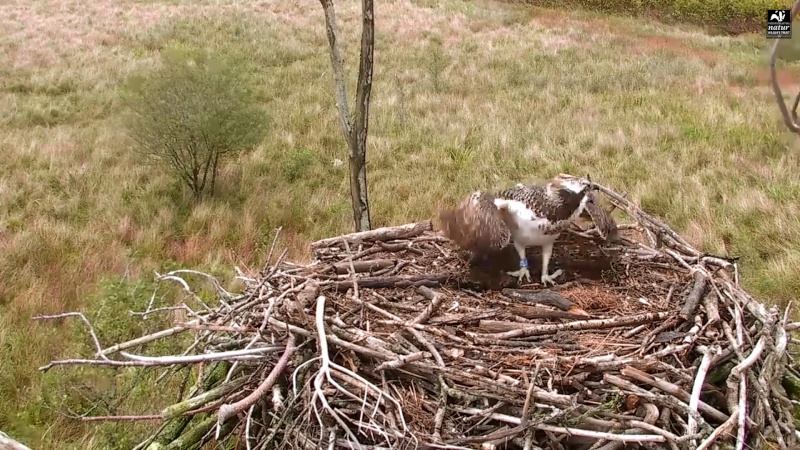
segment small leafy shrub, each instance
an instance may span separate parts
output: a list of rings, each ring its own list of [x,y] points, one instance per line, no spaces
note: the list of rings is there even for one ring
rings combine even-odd
[[[127,123],[129,134],[136,143],[137,150],[146,160],[166,169],[191,189],[194,199],[199,200],[207,190],[213,192],[218,170],[223,161],[246,149],[255,147],[265,132],[265,115],[258,105],[251,80],[236,60],[204,50],[177,48],[165,50],[161,67],[150,73],[133,77],[128,84],[125,99],[129,114]]]
[[[303,177],[306,173],[309,166],[314,162],[316,155],[313,151],[305,147],[301,147],[299,148],[290,150],[281,168],[283,174],[287,181],[293,182]]]

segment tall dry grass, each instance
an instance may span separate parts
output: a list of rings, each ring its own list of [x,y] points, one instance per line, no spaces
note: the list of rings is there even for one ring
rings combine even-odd
[[[153,270],[186,265],[230,277],[234,264],[251,271],[261,266],[275,227],[282,226],[295,260],[309,258],[304,245],[310,240],[350,231],[346,166],[335,163],[346,154],[336,115],[322,15],[318,2],[132,1],[16,0],[0,4],[0,172],[0,427],[35,448],[125,448],[139,429],[110,424],[86,426],[64,417],[65,407],[83,411],[110,398],[128,397],[104,408],[122,413],[153,413],[160,402],[140,381],[158,374],[73,371],[41,375],[35,368],[64,353],[90,349],[80,326],[31,322],[31,315],[78,309],[90,311],[107,342],[144,330],[126,312],[143,308],[150,297]],[[429,218],[438,205],[455,201],[473,188],[490,189],[559,172],[587,173],[620,190],[666,220],[705,250],[741,255],[744,284],[763,299],[784,303],[800,294],[798,139],[784,130],[765,80],[762,37],[711,37],[694,30],[576,12],[564,13],[489,2],[397,0],[377,3],[375,69],[368,168],[374,227]],[[118,88],[129,75],[155,66],[163,49],[188,44],[248,54],[261,87],[258,95],[269,112],[272,132],[256,149],[223,168],[216,197],[190,209],[187,193],[170,179],[138,164],[123,133]],[[337,1],[352,91],[355,80],[359,1]],[[790,66],[781,73],[787,83],[800,73]]]

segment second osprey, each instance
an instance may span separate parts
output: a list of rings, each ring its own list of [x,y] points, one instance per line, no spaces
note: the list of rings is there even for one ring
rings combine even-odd
[[[554,244],[560,234],[586,210],[591,216],[602,209],[595,203],[594,186],[589,179],[582,179],[569,175],[561,174],[545,184],[528,186],[521,184],[494,194],[477,191],[473,193],[455,209],[442,211],[440,217],[444,234],[461,248],[471,251],[479,260],[493,251],[499,251],[512,242],[520,257],[519,270],[507,274],[518,277],[520,283],[524,278],[531,282],[525,248],[532,246],[542,246],[542,263],[541,284],[555,284],[555,279],[563,273],[560,269],[549,275],[548,268]]]

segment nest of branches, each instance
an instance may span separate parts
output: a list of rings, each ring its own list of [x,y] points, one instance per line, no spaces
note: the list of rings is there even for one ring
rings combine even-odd
[[[701,253],[663,223],[602,185],[599,189],[630,221],[619,225],[615,243],[600,238],[596,228],[570,230],[557,241],[553,264],[562,268],[567,279],[555,287],[519,286],[502,271],[518,267],[513,250],[506,260],[494,261],[495,274],[478,271],[427,222],[379,229],[313,242],[315,261],[307,266],[284,262],[285,252],[255,277],[240,276],[247,288],[235,296],[216,285],[220,305],[187,311],[192,319],[162,332],[105,348],[95,339],[95,359],[55,361],[42,369],[55,365],[168,366],[175,370],[196,371],[197,383],[181,402],[147,417],[163,423],[138,449],[188,449],[215,440],[226,440],[226,448],[255,449],[284,448],[420,448],[595,449],[648,448],[652,449],[763,448],[769,442],[783,449],[798,448],[792,404],[782,384],[791,374],[788,333],[800,326],[787,321],[788,313],[759,303],[739,287],[736,260]],[[147,356],[130,353],[138,346],[186,332],[195,333],[194,343],[180,356]],[[160,276],[192,291],[183,270]]]

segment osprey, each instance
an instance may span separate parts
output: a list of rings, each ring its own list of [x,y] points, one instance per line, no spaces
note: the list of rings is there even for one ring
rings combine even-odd
[[[548,268],[555,241],[580,215],[587,214],[598,224],[613,225],[613,221],[595,201],[594,192],[598,188],[588,179],[581,179],[563,173],[543,185],[527,185],[521,184],[494,194],[478,191],[474,192],[454,209],[440,212],[440,219],[445,236],[462,248],[470,251],[479,258],[500,250],[512,242],[520,258],[519,270],[507,274],[517,277],[520,283],[524,278],[531,281],[526,254],[526,247],[538,246],[542,247],[542,265],[541,284],[555,284],[555,279],[562,274],[561,268],[550,275]],[[604,229],[601,234],[608,234]]]

